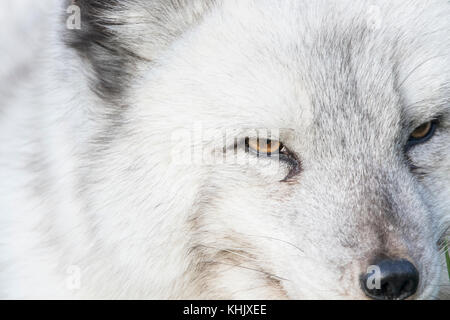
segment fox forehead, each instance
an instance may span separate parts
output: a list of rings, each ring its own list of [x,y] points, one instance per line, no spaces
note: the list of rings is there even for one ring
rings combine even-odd
[[[258,6],[250,1],[230,4],[227,0],[222,8],[206,17],[202,23],[174,45],[172,51],[164,58],[172,71],[164,74],[171,88],[179,84],[179,92],[188,91],[184,97],[181,93],[177,104],[186,104],[186,96],[192,97],[192,112],[204,116],[208,113],[223,114],[224,118],[213,117],[204,119],[217,127],[230,125],[224,121],[231,119],[245,127],[294,128],[301,131],[310,127],[315,117],[324,119],[324,123],[336,123],[340,115],[346,120],[356,120],[358,114],[367,119],[380,119],[380,125],[386,126],[386,119],[392,127],[398,127],[402,122],[419,124],[435,114],[447,110],[442,102],[447,93],[448,80],[443,75],[442,68],[448,68],[445,56],[449,49],[424,34],[422,40],[408,28],[394,27],[393,21],[383,17],[383,27],[371,26],[372,12],[367,6],[356,7],[340,13],[327,13],[328,2],[298,5],[291,2],[272,4],[268,2]],[[421,20],[418,15],[407,10],[400,15],[406,21],[413,23]],[[383,2],[377,8],[382,11],[391,7]],[[309,16],[314,9],[322,14],[313,18]],[[430,101],[423,109],[415,102]],[[422,48],[423,43],[432,46],[433,50]],[[178,97],[171,97],[171,106],[177,105],[174,100]],[[401,13],[404,8],[399,5],[397,9]],[[261,10],[266,6],[274,10]],[[441,77],[435,76],[439,69]],[[327,116],[334,121],[325,121]],[[343,2],[343,7],[351,5]]]

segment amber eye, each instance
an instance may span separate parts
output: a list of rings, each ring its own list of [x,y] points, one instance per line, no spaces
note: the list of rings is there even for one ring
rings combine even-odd
[[[413,131],[411,135],[411,138],[416,139],[422,139],[427,136],[430,132],[432,128],[432,122],[429,122],[422,125]]]
[[[279,141],[267,139],[257,138],[247,138],[246,141],[246,147],[247,151],[252,151],[258,154],[259,155],[264,155],[269,156],[280,153],[283,148],[283,145]]]
[[[434,134],[436,129],[437,123],[436,121],[431,121],[424,124],[423,124],[417,128],[412,132],[407,145],[411,146],[419,144],[426,142],[433,137]]]

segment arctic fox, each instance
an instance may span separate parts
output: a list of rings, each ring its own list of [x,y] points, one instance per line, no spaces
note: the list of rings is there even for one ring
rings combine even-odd
[[[7,63],[0,77],[0,298],[207,299],[422,299],[445,298],[449,283],[444,261],[445,239],[450,223],[450,3],[446,0],[98,0],[50,1],[40,1],[39,11],[33,11],[36,1],[31,1],[15,16],[10,14],[1,52]],[[41,12],[31,30],[19,32],[20,18],[31,12]],[[7,17],[12,1],[2,1],[1,8]]]

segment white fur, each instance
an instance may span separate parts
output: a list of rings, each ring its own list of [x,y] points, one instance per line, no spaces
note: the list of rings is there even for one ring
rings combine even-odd
[[[154,61],[137,65],[135,77],[118,105],[103,100],[91,91],[89,79],[95,78],[91,67],[60,40],[65,28],[55,12],[41,17],[48,27],[35,56],[19,57],[6,65],[32,64],[29,73],[8,88],[8,104],[0,107],[0,296],[6,298],[290,298],[365,299],[357,281],[373,254],[381,249],[416,260],[422,278],[417,298],[436,298],[441,284],[447,284],[436,243],[449,224],[450,192],[450,113],[449,109],[450,57],[449,21],[450,7],[445,0],[374,1],[382,23],[358,43],[359,27],[369,22],[371,1],[226,1],[206,13],[201,22],[157,50],[141,42],[133,43],[138,54]],[[302,171],[292,183],[279,183],[288,173],[287,165],[263,160],[257,163],[241,149],[236,156],[245,164],[175,164],[173,150],[191,149],[191,144],[203,147],[205,155],[220,149],[222,139],[206,135],[199,141],[171,141],[177,132],[191,133],[197,125],[205,129],[235,129],[241,139],[256,128],[280,129],[280,139],[302,159]],[[415,148],[409,157],[430,172],[420,181],[401,161],[399,135],[409,136],[401,121],[419,125],[433,115],[433,109],[446,116],[436,137],[429,144]],[[336,74],[343,52],[331,36],[333,31],[355,39],[349,57],[352,70]],[[395,221],[389,226],[390,213],[383,208],[385,194],[389,195],[395,208]],[[80,288],[69,286],[72,265],[81,271]],[[348,80],[356,81],[358,98],[344,96]],[[23,53],[23,47],[10,39],[8,47]],[[126,108],[118,120],[112,116],[118,107]],[[393,90],[395,75],[402,84],[397,93]],[[379,229],[387,234],[382,244],[378,238]],[[9,78],[1,76],[0,83],[7,87]],[[125,40],[133,41],[131,29]],[[347,148],[341,147],[339,138],[346,142]]]

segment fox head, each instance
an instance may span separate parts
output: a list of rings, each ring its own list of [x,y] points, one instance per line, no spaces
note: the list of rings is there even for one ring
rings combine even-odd
[[[446,0],[408,1],[204,1],[79,1],[71,2],[81,7],[82,29],[67,31],[66,44],[77,51],[91,88],[101,102],[88,156],[82,159],[84,168],[89,168],[82,189],[88,212],[97,226],[93,235],[111,260],[108,269],[124,271],[117,281],[127,282],[126,291],[159,298],[288,298],[399,299],[436,297],[443,281],[442,244],[450,218],[450,4]]]

